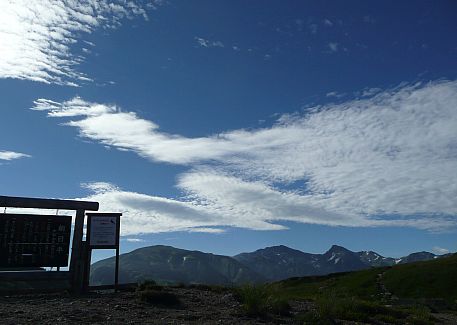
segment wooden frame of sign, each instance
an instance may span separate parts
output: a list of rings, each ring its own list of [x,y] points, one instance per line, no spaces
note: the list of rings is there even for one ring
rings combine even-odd
[[[93,249],[116,249],[115,274],[115,278],[114,289],[117,290],[119,282],[119,253],[120,231],[120,218],[123,213],[107,213],[97,212],[95,213],[87,213],[87,229],[86,233],[87,251],[87,258],[86,269],[84,277],[85,288],[89,289],[90,267],[91,255]]]
[[[69,282],[72,293],[80,293],[84,288],[83,275],[86,265],[87,260],[84,255],[86,244],[83,240],[83,231],[85,215],[85,211],[97,211],[99,208],[99,202],[37,198],[0,196],[0,207],[11,208],[42,209],[72,210],[76,212],[71,249],[71,253],[69,271],[51,272],[37,272],[33,271],[13,272],[4,271],[0,272],[0,282],[4,280],[25,281],[32,281],[40,279],[46,279],[50,281],[61,279]],[[1,217],[9,214],[0,214]]]

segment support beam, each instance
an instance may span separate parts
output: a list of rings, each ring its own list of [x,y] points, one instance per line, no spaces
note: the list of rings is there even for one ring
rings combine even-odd
[[[28,208],[50,209],[71,210],[77,210],[98,211],[99,207],[99,203],[97,202],[82,201],[70,200],[50,199],[36,198],[12,197],[8,196],[0,196],[0,207]]]
[[[85,216],[85,210],[77,210],[74,229],[70,263],[70,272],[71,276],[72,288],[77,292],[82,291],[83,287],[85,267],[84,252],[85,248],[82,241],[83,235],[83,231]]]

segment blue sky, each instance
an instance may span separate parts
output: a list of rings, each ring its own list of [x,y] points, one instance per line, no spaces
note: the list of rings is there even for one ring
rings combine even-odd
[[[122,222],[123,252],[146,245],[161,244],[230,255],[281,243],[307,252],[322,252],[335,243],[353,250],[374,250],[384,255],[397,257],[419,250],[441,252],[456,251],[457,197],[457,4],[453,1],[306,2],[300,1],[77,1],[70,3],[43,0],[0,3],[0,21],[8,22],[0,30],[0,104],[2,109],[0,135],[0,191],[1,195],[87,199],[101,202],[101,210],[125,213]]]

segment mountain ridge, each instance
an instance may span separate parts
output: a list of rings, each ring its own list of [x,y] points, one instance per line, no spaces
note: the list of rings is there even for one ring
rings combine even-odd
[[[136,282],[151,279],[163,284],[176,283],[198,283],[228,285],[238,285],[246,283],[257,283],[282,280],[286,278],[318,275],[367,269],[372,267],[389,266],[439,258],[451,254],[438,255],[428,252],[417,252],[397,259],[383,256],[373,251],[364,251],[354,252],[341,246],[335,245],[322,254],[307,253],[284,245],[265,247],[252,252],[241,253],[234,256],[225,256],[193,250],[186,250],[163,245],[156,245],[140,248],[120,256],[120,270],[119,275],[121,283]],[[90,280],[93,285],[113,283],[114,257],[95,262],[92,266]]]

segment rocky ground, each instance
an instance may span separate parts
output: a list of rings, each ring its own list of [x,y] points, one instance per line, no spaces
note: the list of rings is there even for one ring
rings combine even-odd
[[[120,324],[278,324],[295,324],[293,316],[279,317],[267,319],[258,319],[246,316],[243,312],[240,305],[230,292],[215,292],[208,290],[181,288],[172,288],[168,291],[177,295],[182,303],[181,306],[174,307],[158,306],[140,301],[135,292],[101,293],[93,293],[81,296],[72,296],[65,294],[17,295],[0,297],[0,324]],[[295,312],[306,307],[306,303],[296,303],[292,306]]]
[[[127,324],[302,324],[294,316],[314,308],[312,303],[304,301],[294,301],[290,303],[292,309],[289,316],[270,316],[266,318],[257,318],[247,316],[239,303],[230,291],[224,290],[217,291],[203,288],[167,288],[166,291],[178,297],[181,304],[177,306],[166,306],[140,301],[138,293],[134,291],[112,292],[94,292],[85,295],[73,296],[66,293],[58,294],[44,294],[0,296],[0,324]],[[434,314],[437,323],[444,324],[457,324],[457,316],[448,314]],[[362,324],[357,322],[338,321],[334,324]]]

